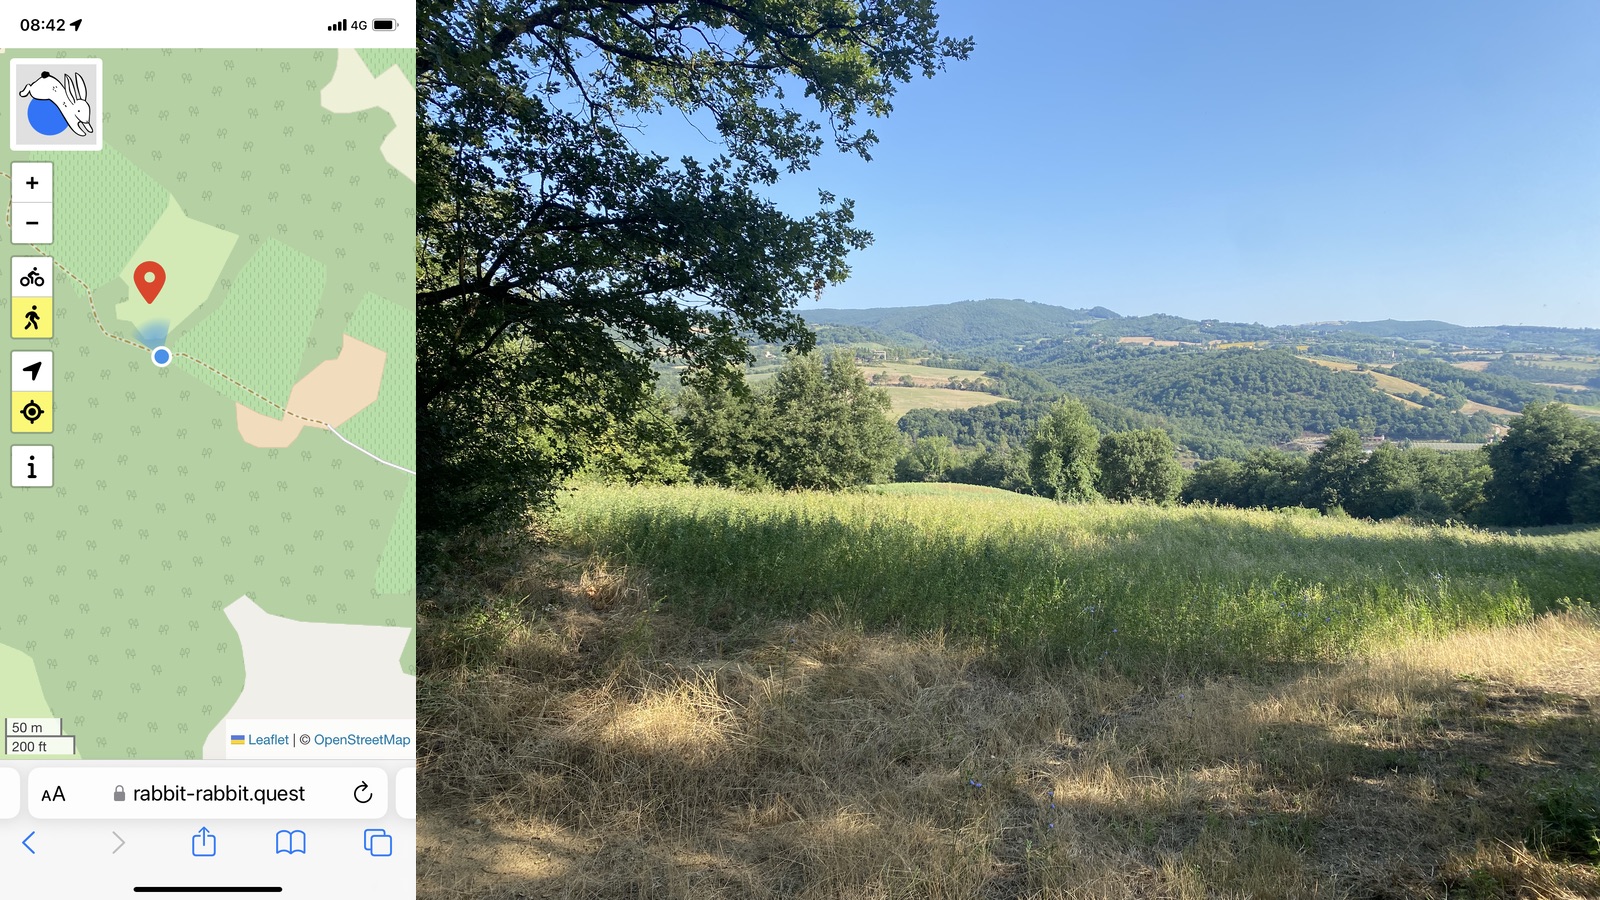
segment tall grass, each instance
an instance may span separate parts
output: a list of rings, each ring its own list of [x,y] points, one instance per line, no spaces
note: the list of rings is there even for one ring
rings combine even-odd
[[[1533,537],[1230,509],[994,502],[979,496],[748,494],[696,487],[626,488],[593,486],[565,494],[554,526],[573,544],[646,568],[662,601],[716,623],[827,611],[869,624],[940,630],[977,639],[1004,658],[1101,663],[1126,670],[1165,666],[1231,670],[1265,663],[1333,658],[1372,644],[1417,635],[1436,635],[1463,625],[1494,625],[1523,620],[1566,601],[1600,601],[1600,532]]]

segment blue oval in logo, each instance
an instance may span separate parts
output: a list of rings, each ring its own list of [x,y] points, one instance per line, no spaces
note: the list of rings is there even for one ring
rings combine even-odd
[[[27,119],[32,128],[41,135],[50,136],[59,134],[68,129],[68,123],[56,105],[51,101],[33,98],[27,108]]]

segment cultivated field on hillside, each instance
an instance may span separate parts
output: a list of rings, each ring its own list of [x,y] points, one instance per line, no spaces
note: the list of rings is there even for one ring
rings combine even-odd
[[[1375,383],[1379,390],[1401,400],[1414,408],[1419,408],[1418,404],[1405,400],[1405,396],[1415,392],[1427,396],[1439,396],[1435,391],[1413,382],[1390,375],[1385,372],[1370,368],[1361,374],[1369,376]],[[1300,357],[1307,361],[1333,370],[1357,372],[1356,363],[1320,359],[1309,357]]]
[[[1000,397],[983,392],[924,387],[907,387],[896,385],[878,386],[888,394],[890,401],[890,416],[897,420],[910,410],[922,408],[942,410],[955,409],[967,409],[1006,401]]]
[[[875,374],[883,374],[893,379],[897,379],[908,374],[922,386],[936,386],[944,384],[951,378],[976,381],[984,383],[991,381],[982,371],[927,366],[918,363],[886,362],[860,363],[859,368],[869,379]]]

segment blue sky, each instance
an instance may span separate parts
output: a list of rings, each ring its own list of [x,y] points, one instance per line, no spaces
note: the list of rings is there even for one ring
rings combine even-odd
[[[1534,324],[1600,327],[1600,2],[1204,2],[988,3],[945,0],[938,5],[945,32],[976,38],[973,58],[902,89],[870,163],[832,153],[804,175],[788,177],[771,195],[794,213],[809,211],[819,185],[856,200],[859,223],[875,234],[875,245],[853,257],[853,278],[823,295],[823,306],[867,307],[1013,297],[1070,306],[1281,324],[1334,319],[1442,319],[1462,324]]]

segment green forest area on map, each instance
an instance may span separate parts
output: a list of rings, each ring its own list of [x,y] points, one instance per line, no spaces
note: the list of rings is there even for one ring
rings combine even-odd
[[[202,742],[240,695],[246,680],[239,638],[222,610],[244,595],[271,614],[309,623],[414,627],[414,441],[414,176],[392,166],[378,148],[397,124],[383,108],[330,113],[320,96],[335,74],[337,50],[124,50],[60,53],[104,60],[104,150],[92,152],[0,152],[5,172],[16,162],[49,161],[54,170],[54,243],[37,248],[12,244],[9,255],[54,257],[55,432],[11,437],[10,443],[54,444],[54,488],[0,491],[0,714],[61,716],[82,758],[197,759]],[[243,438],[237,406],[279,420],[297,382],[339,354],[347,336],[385,353],[377,398],[337,426],[340,435],[390,466],[310,425],[283,448],[254,447]],[[143,258],[160,260],[169,280],[161,298],[148,305],[130,289],[129,271]],[[396,65],[415,84],[410,52],[361,52],[373,77]],[[179,357],[162,369],[146,351],[103,334],[100,328],[141,345],[154,333]],[[396,665],[413,672],[414,636]],[[37,682],[18,681],[31,658]],[[46,57],[42,51],[13,51],[9,56]],[[34,347],[10,340],[7,351]]]

